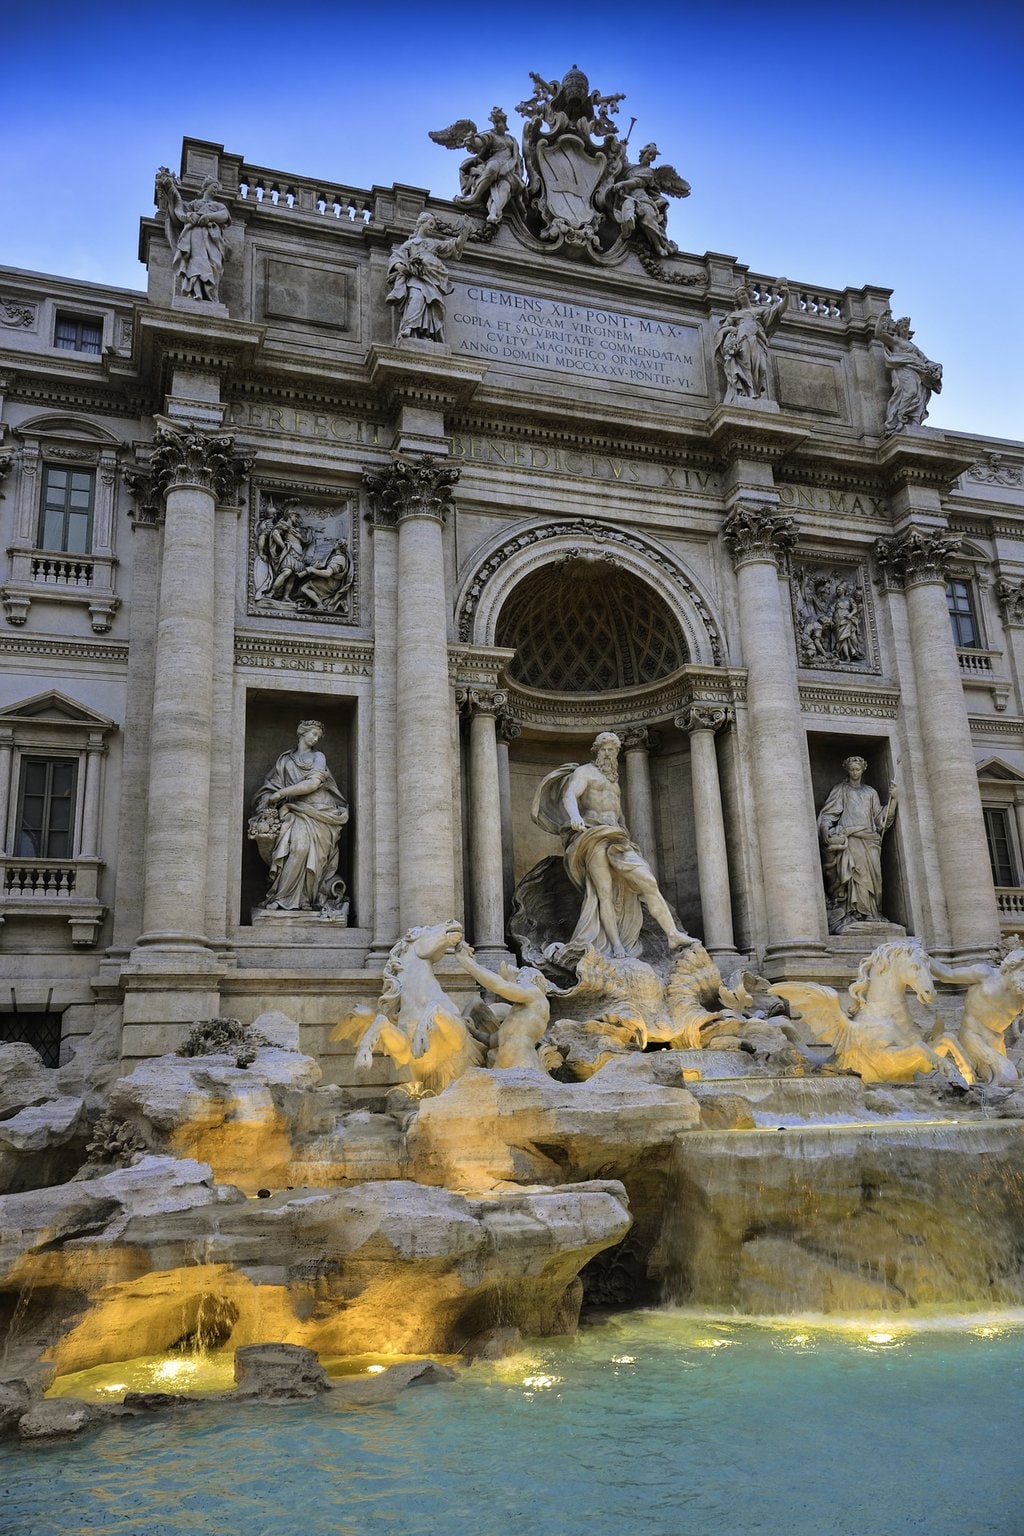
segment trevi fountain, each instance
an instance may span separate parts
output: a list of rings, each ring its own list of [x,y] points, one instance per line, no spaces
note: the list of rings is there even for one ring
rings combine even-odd
[[[166,404],[124,441],[16,412],[17,487],[2,516],[29,507],[3,602],[34,645],[88,633],[78,671],[51,693],[16,678],[0,712],[0,775],[10,806],[2,944],[23,998],[51,967],[64,1024],[48,1065],[30,1033],[0,1045],[3,1529],[18,1533],[329,1532],[761,1532],[1010,1536],[1024,1527],[1006,1472],[1024,1368],[1024,939],[1013,930],[1018,766],[998,735],[1012,682],[997,647],[949,629],[984,560],[983,520],[1022,514],[1017,463],[922,425],[942,376],[875,288],[821,295],[680,252],[666,234],[668,204],[691,190],[655,147],[619,142],[617,105],[574,68],[520,103],[521,137],[501,108],[430,135],[464,156],[451,202],[399,187],[362,196],[268,173],[187,139],[181,177],[161,168],[144,237],[151,289],[112,315],[111,379],[163,368]],[[364,417],[288,404],[273,369],[317,370],[300,339],[318,324],[336,374],[363,369],[375,403]],[[77,494],[90,497],[89,583],[69,569]],[[120,496],[133,497],[132,584],[110,553]],[[127,659],[126,715],[96,685],[120,635]],[[1021,635],[1020,575],[999,569],[1008,650]],[[32,443],[41,455],[47,534],[34,534]],[[60,603],[39,555],[60,536]]]

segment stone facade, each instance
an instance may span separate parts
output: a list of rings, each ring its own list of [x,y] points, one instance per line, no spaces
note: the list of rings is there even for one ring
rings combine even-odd
[[[860,755],[879,794],[895,778],[900,809],[882,847],[883,928],[915,934],[940,958],[977,959],[1024,919],[1024,447],[926,427],[890,409],[899,377],[921,412],[942,373],[890,326],[887,289],[782,285],[725,256],[678,253],[663,234],[665,194],[650,153],[615,170],[604,217],[574,222],[524,182],[513,138],[494,118],[495,134],[468,135],[461,196],[451,203],[402,185],[366,192],[252,166],[217,144],[185,139],[179,179],[161,171],[157,215],[141,220],[144,293],[0,268],[0,1023],[12,1038],[61,1022],[64,1050],[99,1024],[117,1032],[128,1062],[173,1048],[194,1019],[282,1010],[302,1022],[303,1046],[346,1082],[350,1047],[328,1041],[334,1020],[357,999],[373,996],[387,950],[408,927],[458,917],[485,958],[504,954],[513,885],[560,844],[529,817],[536,784],[563,761],[585,759],[595,730],[620,733],[626,818],[679,918],[722,962],[748,956],[769,978],[845,979],[879,934],[829,933],[816,818],[847,756]],[[268,873],[247,830],[253,796],[307,717],[323,726],[318,749],[350,811],[339,844],[347,911],[261,911]],[[543,174],[558,94],[527,117],[526,171]],[[417,239],[443,271],[414,314],[406,289]],[[757,390],[737,389],[742,345]]]

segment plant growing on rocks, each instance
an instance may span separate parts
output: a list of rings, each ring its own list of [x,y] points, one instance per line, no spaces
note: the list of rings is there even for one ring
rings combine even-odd
[[[183,1057],[191,1057],[226,1054],[234,1054],[236,1067],[245,1068],[252,1064],[260,1047],[269,1043],[262,1035],[236,1018],[220,1017],[196,1022],[185,1041],[178,1047],[177,1054]]]

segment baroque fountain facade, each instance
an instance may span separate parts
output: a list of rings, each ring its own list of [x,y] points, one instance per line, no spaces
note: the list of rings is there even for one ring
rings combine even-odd
[[[879,288],[828,290],[756,275],[731,257],[681,253],[666,235],[667,207],[691,189],[649,144],[634,154],[617,133],[617,104],[573,69],[520,103],[521,139],[500,108],[431,135],[465,154],[452,202],[401,185],[369,192],[254,167],[215,144],[185,139],[179,176],[161,168],[141,235],[145,293],[0,270],[5,635],[0,636],[0,954],[9,991],[0,1056],[1,1284],[7,1327],[6,1419],[45,1434],[56,1410],[28,1402],[56,1374],[192,1346],[298,1345],[324,1354],[458,1352],[501,1328],[548,1335],[575,1329],[581,1305],[674,1298],[753,1313],[863,1311],[1024,1302],[1018,1014],[1024,1001],[1024,721],[1024,462],[1020,448],[924,425],[941,374]]]

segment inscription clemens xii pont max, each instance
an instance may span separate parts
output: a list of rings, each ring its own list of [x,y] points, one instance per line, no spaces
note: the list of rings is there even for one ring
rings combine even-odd
[[[699,394],[706,393],[699,329],[689,326],[480,286],[457,283],[448,307],[448,334],[453,351],[527,366],[589,374],[597,378]]]

